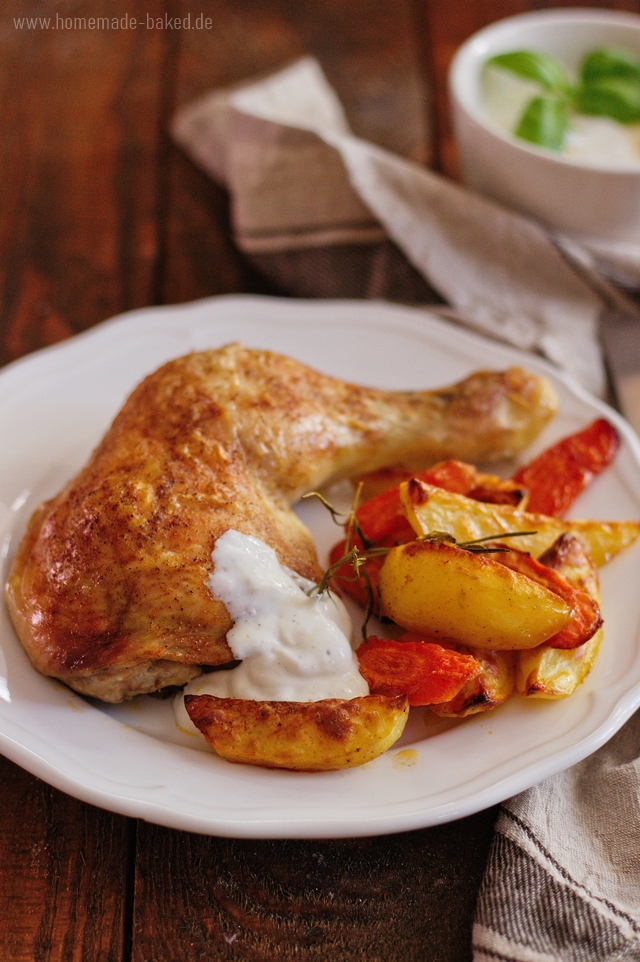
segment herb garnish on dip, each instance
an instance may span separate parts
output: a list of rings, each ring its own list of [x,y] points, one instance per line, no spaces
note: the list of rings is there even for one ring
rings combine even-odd
[[[534,145],[558,152],[569,158],[589,163],[622,166],[640,163],[640,57],[627,49],[603,48],[588,52],[580,65],[577,80],[572,84],[565,66],[553,57],[540,51],[522,50],[499,54],[486,62],[483,79],[484,107],[491,119],[506,131]]]

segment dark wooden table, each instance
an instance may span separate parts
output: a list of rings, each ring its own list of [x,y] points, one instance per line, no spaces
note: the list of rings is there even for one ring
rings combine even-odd
[[[307,51],[317,56],[346,107],[354,132],[456,177],[456,161],[448,117],[446,74],[453,52],[473,31],[498,18],[527,10],[568,4],[535,0],[170,0],[4,0],[0,17],[0,363],[81,332],[122,310],[232,292],[270,293],[269,286],[233,247],[225,193],[191,164],[166,136],[172,110],[207,90],[277,68]],[[389,837],[333,841],[241,841],[192,835],[117,816],[69,798],[0,757],[0,959],[27,962],[207,962],[211,960],[362,960],[368,962],[462,962],[468,958],[474,904],[488,849],[495,812],[491,810],[452,824]],[[56,18],[134,16],[144,29],[66,29]],[[188,15],[212,17],[210,30],[190,31],[145,25]],[[640,0],[617,0],[590,5],[640,12]]]

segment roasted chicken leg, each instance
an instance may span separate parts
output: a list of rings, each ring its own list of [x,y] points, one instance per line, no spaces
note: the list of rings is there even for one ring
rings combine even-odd
[[[478,461],[513,455],[531,441],[556,410],[555,394],[547,381],[516,368],[503,373],[478,372],[459,384],[437,391],[397,393],[363,388],[322,375],[287,357],[234,344],[173,360],[145,379],[134,391],[84,469],[58,496],[37,508],[12,566],[5,592],[13,623],[35,667],[82,693],[112,702],[190,680],[205,667],[226,663],[233,657],[224,637],[232,622],[223,604],[212,597],[208,584],[214,541],[230,527],[259,538],[274,548],[282,563],[311,579],[321,575],[311,535],[289,506],[303,494],[330,481],[395,463],[419,467],[447,457]]]

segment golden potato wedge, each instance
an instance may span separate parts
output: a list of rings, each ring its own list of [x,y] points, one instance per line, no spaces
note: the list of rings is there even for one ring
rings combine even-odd
[[[503,481],[495,476],[479,474],[478,484],[468,492],[468,496],[473,500],[495,504],[511,505],[521,511],[526,510],[529,494],[523,487],[510,480]]]
[[[583,645],[571,650],[555,649],[545,645],[539,648],[519,654],[516,670],[516,690],[521,695],[543,699],[560,699],[572,694],[585,678],[591,669],[601,645],[603,637],[603,629],[601,628]]]
[[[219,755],[231,762],[303,771],[326,771],[358,766],[372,760],[387,750],[402,734],[408,717],[409,707],[407,696],[369,695],[348,700],[330,699],[313,702],[271,702],[224,698],[205,694],[185,696],[185,706],[192,721]]]
[[[432,712],[443,717],[465,717],[472,714],[489,711],[504,703],[513,693],[515,689],[516,653],[504,650],[486,650],[466,647],[458,649],[471,655],[480,663],[482,669],[479,675],[467,683],[454,699],[448,702],[429,706]]]
[[[611,521],[573,520],[565,521],[543,515],[529,513],[510,506],[479,502],[463,495],[454,494],[413,479],[400,486],[402,505],[408,520],[416,533],[420,536],[439,531],[449,533],[459,542],[517,531],[533,531],[537,533],[514,539],[513,546],[537,558],[553,544],[561,534],[568,532],[576,534],[585,542],[588,552],[599,568],[625,547],[633,543],[640,534],[640,521]]]
[[[564,698],[573,693],[586,677],[594,663],[603,638],[603,631],[601,627],[586,643],[577,648],[569,650],[558,649],[545,645],[530,651],[518,653],[516,669],[516,689],[520,695],[546,699]],[[596,567],[587,550],[584,542],[574,535],[564,534],[539,560],[556,569],[568,579],[582,588],[599,604],[600,597]]]
[[[640,534],[640,522],[630,521],[596,521],[588,520],[574,520],[566,522],[567,532],[574,534],[583,541],[596,567],[601,567],[608,562],[623,549],[633,544]]]
[[[443,638],[479,648],[516,650],[536,647],[556,634],[572,618],[572,609],[557,594],[529,578],[493,560],[490,555],[475,554],[450,544],[432,541],[417,541],[390,549],[379,575],[381,613],[409,631],[425,632],[437,640]]]

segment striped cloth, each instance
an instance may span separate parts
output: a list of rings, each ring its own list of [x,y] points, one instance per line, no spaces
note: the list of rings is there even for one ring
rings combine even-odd
[[[607,745],[578,765],[509,800],[502,806],[477,906],[473,936],[474,962],[625,962],[640,959],[640,713],[636,714]]]

